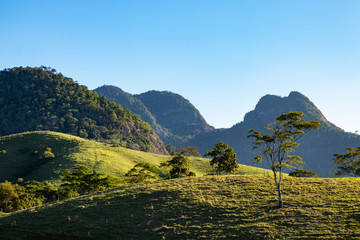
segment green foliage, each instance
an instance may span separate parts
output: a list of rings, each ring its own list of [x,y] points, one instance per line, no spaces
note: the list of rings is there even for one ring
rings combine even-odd
[[[157,180],[159,176],[159,169],[155,166],[149,163],[146,163],[142,162],[137,164],[131,169],[129,171],[125,176],[128,177],[127,181],[132,184],[137,183],[139,183],[149,181]]]
[[[226,143],[220,142],[215,144],[215,146],[212,150],[205,152],[207,153],[203,156],[208,156],[212,157],[212,160],[210,161],[210,165],[214,167],[215,164],[215,166],[217,174],[220,175],[222,171],[226,172],[235,173],[237,173],[236,172],[238,168],[238,162],[237,164],[238,159],[236,158],[236,154],[233,150],[233,148],[230,148]]]
[[[13,184],[10,182],[5,181],[7,182],[0,183],[0,210],[4,212],[11,212],[27,208],[32,206],[27,194],[26,193],[24,188],[17,184]]]
[[[359,239],[360,235],[359,201],[360,181],[354,178],[338,179],[304,178],[285,177],[283,190],[286,195],[286,204],[281,210],[277,209],[277,198],[271,177],[259,176],[224,175],[195,178],[184,178],[126,186],[110,190],[38,207],[13,214],[7,214],[0,218],[0,239],[32,239],[36,240],[63,239],[142,239],[156,240],[163,239],[322,239]]]
[[[346,153],[342,154],[334,154],[335,157],[334,162],[338,167],[337,171],[335,172],[335,176],[340,176],[347,175],[355,177],[360,176],[360,145],[359,147],[353,148],[346,148]]]
[[[40,205],[44,202],[45,198],[43,194],[42,195],[42,191],[45,187],[45,185],[44,183],[33,180],[28,180],[30,181],[26,181],[23,186],[25,190],[28,194],[28,196],[30,203],[31,206],[35,206]]]
[[[73,196],[80,195],[112,188],[118,185],[120,181],[114,182],[114,178],[109,178],[104,176],[104,174],[94,171],[85,166],[79,166],[75,167],[73,171],[66,170],[63,175],[61,187],[64,189],[63,193],[67,196]]]
[[[60,196],[59,192],[56,186],[55,186],[51,183],[47,181],[41,182],[34,180],[29,180],[22,184],[28,196],[31,206],[36,206],[45,203],[53,202],[54,201],[59,200]]]
[[[46,150],[44,152],[44,158],[47,159],[55,158],[55,155],[51,152],[51,148],[46,148]]]
[[[172,155],[179,155],[190,156],[201,157],[201,154],[197,151],[198,147],[189,146],[185,146],[187,147],[184,147],[177,149],[172,152]]]
[[[175,146],[167,144],[165,144],[165,147],[167,151],[170,155],[173,155],[174,152],[177,148]]]
[[[294,165],[304,164],[301,157],[296,155],[289,155],[289,153],[294,152],[294,147],[298,147],[300,145],[297,141],[306,133],[312,130],[317,129],[321,126],[320,122],[312,120],[311,121],[307,121],[302,118],[307,116],[300,112],[288,112],[277,117],[275,122],[269,124],[266,128],[271,134],[264,135],[260,132],[253,129],[249,130],[250,135],[248,137],[256,138],[254,142],[255,146],[254,149],[259,149],[260,151],[265,157],[274,175],[275,185],[276,183],[279,199],[279,208],[283,207],[281,188],[282,174],[283,168],[294,168]],[[259,155],[254,158],[254,164],[261,163],[263,158]]]
[[[0,107],[0,135],[5,135],[27,131],[44,130],[48,130],[66,133],[73,135],[105,142],[114,143],[130,148],[145,151],[166,154],[166,151],[162,143],[154,133],[148,123],[140,120],[138,116],[133,115],[129,110],[123,108],[118,104],[111,102],[104,97],[99,97],[96,93],[89,90],[84,86],[79,85],[70,78],[64,77],[61,73],[57,73],[50,68],[40,67],[41,68],[21,67],[8,69],[0,71],[0,80],[2,84],[2,88],[0,88],[0,95],[4,100]]]
[[[299,168],[295,170],[294,171],[289,173],[289,176],[296,177],[310,177],[308,178],[318,177],[317,173],[311,171],[305,170]]]
[[[169,178],[175,178],[187,176],[194,176],[196,175],[194,172],[190,171],[190,166],[188,157],[186,157],[183,155],[178,155],[174,156],[169,160],[165,162],[161,163],[160,167],[168,167],[170,168],[169,173]]]

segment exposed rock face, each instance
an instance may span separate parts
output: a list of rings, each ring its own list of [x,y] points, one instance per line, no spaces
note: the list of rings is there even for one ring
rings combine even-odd
[[[123,91],[119,88],[112,86],[103,86],[93,90],[101,96],[105,96],[109,100],[114,101],[136,114],[140,115],[143,120],[148,122],[154,130],[164,142],[177,146],[181,146],[186,141],[200,134],[213,131],[215,129],[207,124],[207,123],[200,113],[188,100],[177,94],[166,91],[150,91],[137,95],[132,95]]]
[[[29,67],[25,68],[20,67],[0,71],[0,81],[2,84],[0,91],[0,135],[5,135],[27,131],[42,130],[47,130],[61,132],[95,140],[118,144],[125,147],[137,150],[145,151],[163,154],[168,154],[162,142],[147,123],[141,120],[126,109],[117,104],[97,95],[97,94],[78,84],[70,78],[65,77],[53,69],[44,67],[36,68]]]

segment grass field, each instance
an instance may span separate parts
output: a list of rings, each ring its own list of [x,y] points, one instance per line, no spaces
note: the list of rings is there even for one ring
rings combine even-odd
[[[0,171],[0,181],[8,180],[15,181],[19,178],[40,180],[50,180],[56,182],[62,174],[64,170],[72,168],[79,165],[84,165],[94,170],[110,175],[122,177],[136,164],[140,162],[147,162],[159,166],[160,162],[168,160],[172,156],[161,155],[132,150],[107,144],[89,140],[61,133],[45,131],[39,132],[29,132],[0,137],[0,150],[6,150],[6,154],[1,154],[0,157],[1,166]],[[209,164],[209,159],[190,157],[191,170],[198,176],[202,176],[214,170]],[[239,169],[239,174],[249,174],[268,175],[270,171],[250,166],[241,165]],[[47,159],[41,158],[41,155],[46,149],[50,147],[56,158]]]
[[[0,239],[154,239],[360,239],[360,181],[352,179],[309,179],[285,177],[283,184],[284,208],[278,210],[276,190],[272,178],[264,176],[249,176],[229,175],[227,176],[207,176],[199,178],[185,178],[123,187],[27,210],[3,216],[0,220]]]

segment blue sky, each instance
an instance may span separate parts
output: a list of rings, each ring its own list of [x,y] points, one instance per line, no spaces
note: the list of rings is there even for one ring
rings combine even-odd
[[[267,94],[286,96],[293,90],[299,91],[311,99],[331,122],[348,131],[360,130],[360,112],[357,107],[360,103],[360,0],[291,0],[245,0],[170,0],[66,1],[26,1],[2,0],[0,10],[0,26],[1,30],[0,45],[0,69],[18,66],[50,66],[67,76],[92,89],[105,84],[117,86],[130,93],[140,93],[150,90],[168,90],[180,94],[191,101],[200,111],[208,122],[215,127],[228,127],[243,120],[244,115],[253,109],[261,97]]]

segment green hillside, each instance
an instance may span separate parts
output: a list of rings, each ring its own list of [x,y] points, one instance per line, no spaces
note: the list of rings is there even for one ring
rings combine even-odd
[[[1,164],[0,173],[0,181],[6,180],[15,181],[19,178],[39,180],[48,180],[57,181],[64,170],[72,168],[79,165],[85,165],[94,170],[107,174],[122,177],[136,164],[140,162],[147,162],[159,166],[160,162],[170,159],[170,156],[143,152],[89,140],[61,133],[46,131],[38,131],[36,132],[29,132],[0,137],[0,150],[5,150],[6,154],[0,154],[0,160]],[[197,176],[201,176],[213,170],[209,164],[209,159],[190,157],[190,166]],[[243,165],[239,168],[239,172],[243,174],[268,174],[268,170]],[[51,147],[51,152],[56,156],[53,158],[44,158],[44,152]]]
[[[360,203],[359,199],[360,181],[353,179],[309,179],[288,177],[284,179],[283,189],[285,205],[283,209],[277,209],[276,191],[271,178],[262,176],[209,176],[200,178],[187,178],[128,186],[39,207],[0,217],[0,238],[5,240],[16,239],[121,239],[360,239]]]
[[[143,121],[137,116],[132,114],[129,110],[114,102],[109,101],[104,97],[99,97],[96,93],[77,83],[72,79],[64,76],[53,69],[45,67],[37,67],[33,68],[29,67],[18,67],[0,71],[0,81],[2,85],[0,89],[0,136],[28,131],[47,130],[66,133],[73,135],[105,142],[114,143],[129,148],[143,151],[164,154],[168,154],[162,142],[151,128],[149,124]]]

